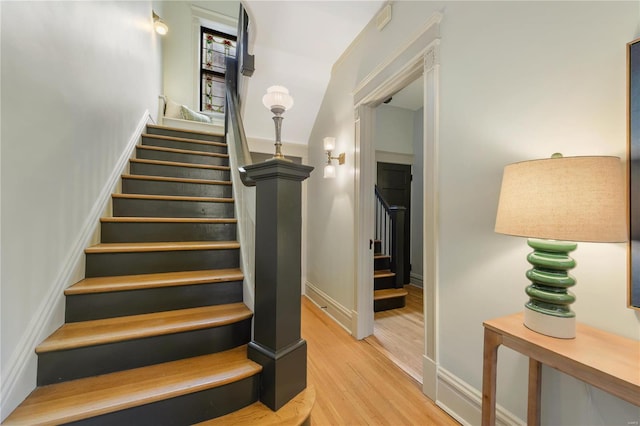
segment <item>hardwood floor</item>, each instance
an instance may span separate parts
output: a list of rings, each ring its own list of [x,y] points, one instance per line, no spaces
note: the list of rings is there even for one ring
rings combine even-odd
[[[307,298],[302,297],[302,336],[308,343],[308,384],[314,385],[316,393],[316,402],[311,414],[311,426],[338,425],[455,425],[459,424],[422,394],[420,385],[380,352],[367,342],[356,340],[323,312]]]
[[[404,285],[405,290],[409,293],[406,297],[406,306],[402,308],[376,312],[374,318],[374,334],[364,339],[370,344],[390,359],[408,374],[420,383],[423,383],[422,364],[422,356],[424,352],[424,326],[423,303],[423,289],[412,285]]]

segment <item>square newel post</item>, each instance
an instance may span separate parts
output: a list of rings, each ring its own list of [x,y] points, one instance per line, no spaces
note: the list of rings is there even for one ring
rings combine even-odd
[[[313,167],[278,159],[273,159],[245,167],[248,177],[256,182],[255,269],[254,336],[248,347],[248,357],[263,366],[260,394],[261,402],[276,411],[306,387],[307,359],[307,344],[301,337],[301,184],[310,174]]]

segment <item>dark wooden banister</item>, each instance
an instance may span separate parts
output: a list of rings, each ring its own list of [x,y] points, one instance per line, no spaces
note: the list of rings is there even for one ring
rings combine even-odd
[[[237,80],[238,76],[237,69],[237,59],[229,57],[226,60],[226,72],[225,77],[227,105],[226,106],[225,123],[226,128],[230,130],[234,136],[233,148],[235,152],[242,182],[246,186],[255,186],[255,182],[248,177],[244,168],[254,163],[249,149],[239,108],[239,103],[237,91]]]
[[[376,207],[376,239],[382,240],[383,253],[391,257],[390,265],[391,269],[396,275],[395,287],[400,288],[408,282],[408,271],[405,270],[405,256],[409,255],[405,252],[404,235],[406,208],[403,206],[393,206],[388,203],[380,192],[377,186],[375,186],[375,195],[379,206],[384,210],[385,216],[389,218],[389,223],[381,215]]]

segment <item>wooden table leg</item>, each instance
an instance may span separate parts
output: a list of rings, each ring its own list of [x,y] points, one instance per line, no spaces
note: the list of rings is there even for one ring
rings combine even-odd
[[[527,423],[528,426],[540,426],[540,410],[541,388],[541,378],[542,364],[538,361],[530,357],[529,362],[529,371],[528,394],[528,400]]]
[[[502,342],[502,336],[486,328],[484,329],[484,355],[483,359],[482,412],[482,426],[495,426],[496,393],[496,382],[497,354],[498,348]]]

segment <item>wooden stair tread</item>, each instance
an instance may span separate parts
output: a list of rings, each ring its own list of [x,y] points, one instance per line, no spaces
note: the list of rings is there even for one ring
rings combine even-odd
[[[104,217],[100,219],[101,222],[122,223],[197,223],[220,224],[236,224],[238,219],[232,218],[193,218],[171,217],[133,217],[119,216],[117,217]]]
[[[175,141],[201,144],[207,146],[227,147],[227,144],[222,142],[208,141],[196,139],[187,138],[157,134],[144,133],[141,137],[146,137],[150,138]]]
[[[244,280],[244,276],[241,270],[237,268],[226,269],[204,270],[132,275],[86,278],[66,289],[63,293],[67,296],[118,291],[126,291],[150,288],[174,287],[179,286]]]
[[[233,203],[235,199],[231,198],[205,197],[187,196],[177,196],[159,195],[137,194],[112,194],[112,198],[127,199],[136,199],[155,200],[178,201],[191,201],[210,202]]]
[[[156,165],[160,165],[182,167],[196,168],[216,170],[226,171],[230,171],[230,166],[207,165],[203,164],[178,162],[170,161],[159,160],[141,159],[135,158],[137,159],[131,159],[128,161],[135,163],[142,163]]]
[[[186,242],[146,242],[124,243],[100,243],[85,249],[85,253],[89,254],[94,253],[120,253],[143,252],[175,251],[196,250],[236,249],[241,245],[236,241],[188,241]]]
[[[214,153],[201,151],[189,150],[174,148],[161,147],[150,145],[138,145],[137,148],[147,150],[154,151],[158,151],[182,154],[191,154],[211,157],[228,158],[229,156],[228,154],[218,153]]]
[[[169,182],[188,183],[204,184],[213,185],[230,185],[233,183],[230,181],[213,180],[203,179],[182,178],[172,177],[157,176],[147,175],[139,175],[123,174],[122,179],[146,180],[155,181]]]
[[[251,426],[255,425],[266,426],[278,426],[282,425],[297,426],[302,425],[310,415],[316,398],[315,387],[309,386],[282,407],[275,412],[260,402],[257,402],[242,409],[220,417],[196,424],[195,426],[244,426],[242,425]]]
[[[245,345],[228,351],[170,362],[50,385],[37,388],[3,423],[7,425],[55,425],[79,420],[95,416],[225,385],[257,374],[262,370],[261,366],[247,359]]]
[[[390,271],[391,270],[377,270],[375,271],[374,272],[374,279],[379,278],[393,277],[396,275],[395,273]]]
[[[391,258],[391,256],[382,254],[374,254],[374,260],[379,259]]]
[[[403,289],[399,289],[394,288],[390,289],[374,290],[374,300],[380,300],[394,298],[407,296],[408,292]]]
[[[199,135],[211,136],[211,135],[224,137],[224,133],[212,132],[207,132],[189,129],[184,129],[176,127],[167,126],[152,124],[147,124],[147,128],[152,128],[164,130],[181,132],[186,133],[201,134]]]
[[[252,316],[252,312],[241,302],[232,304],[218,305],[143,314],[69,323],[64,324],[40,344],[36,349],[36,353],[40,353],[72,349],[89,346],[111,343],[201,329],[221,326],[244,320]]]

